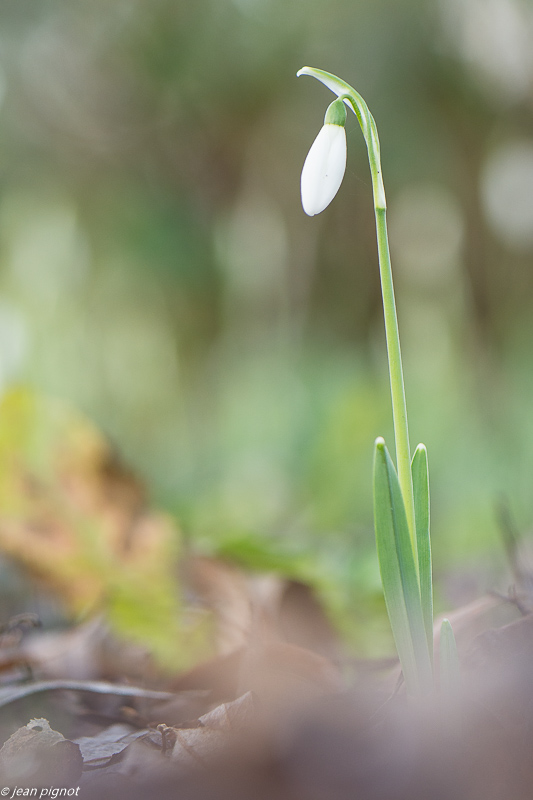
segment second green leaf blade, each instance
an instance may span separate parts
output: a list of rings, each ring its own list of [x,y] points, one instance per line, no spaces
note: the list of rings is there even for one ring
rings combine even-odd
[[[431,550],[430,537],[429,478],[428,473],[427,450],[423,444],[419,444],[415,451],[411,464],[415,513],[418,568],[421,602],[430,656],[433,660],[433,607]]]
[[[432,691],[432,665],[429,652],[420,595],[420,587],[404,504],[397,474],[383,439],[379,438],[376,442],[374,465],[374,513],[377,549],[383,589],[389,618],[408,691],[413,695]]]

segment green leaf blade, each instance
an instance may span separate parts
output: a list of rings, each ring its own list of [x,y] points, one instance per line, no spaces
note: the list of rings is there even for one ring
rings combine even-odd
[[[432,564],[430,534],[430,515],[429,482],[427,451],[423,444],[419,444],[415,451],[411,465],[413,486],[419,581],[421,602],[428,647],[431,659],[433,658],[433,603],[432,580]]]
[[[374,511],[377,551],[386,605],[393,634],[408,690],[411,694],[426,693],[432,690],[432,669],[424,623],[417,572],[405,509],[397,474],[383,439],[377,439],[374,462]]]
[[[458,689],[460,682],[460,665],[455,637],[453,631],[451,624],[448,619],[443,619],[441,626],[440,637],[440,657],[439,661],[440,671],[440,686],[442,695],[449,697],[453,697],[457,695]]]

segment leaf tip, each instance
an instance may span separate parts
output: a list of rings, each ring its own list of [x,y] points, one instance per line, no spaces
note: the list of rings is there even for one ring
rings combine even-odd
[[[377,437],[375,441],[375,445],[376,449],[383,450],[385,447],[385,441],[383,437]]]

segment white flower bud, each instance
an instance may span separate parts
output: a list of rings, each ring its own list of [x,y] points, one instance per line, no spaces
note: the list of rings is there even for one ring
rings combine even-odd
[[[344,124],[337,124],[330,122],[331,118],[342,120],[341,105],[345,121],[346,115],[343,102],[338,100],[333,102],[326,113],[326,121],[311,147],[304,164],[301,177],[301,194],[303,209],[310,216],[318,214],[328,206],[335,196],[342,182],[346,165],[346,138]]]

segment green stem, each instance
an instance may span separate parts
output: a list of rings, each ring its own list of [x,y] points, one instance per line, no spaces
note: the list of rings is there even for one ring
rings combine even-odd
[[[308,74],[319,80],[348,105],[356,115],[366,142],[372,179],[376,222],[379,260],[385,323],[395,436],[396,454],[398,477],[405,508],[416,563],[418,564],[414,507],[406,406],[400,346],[386,223],[386,201],[382,178],[379,139],[375,122],[362,96],[350,85],[330,73],[310,67],[305,67],[296,74]]]
[[[416,565],[418,563],[414,504],[406,404],[399,334],[386,219],[386,201],[382,177],[379,140],[374,119],[362,97],[350,86],[351,91],[341,96],[349,102],[358,119],[367,145],[373,188],[379,263],[385,326],[389,369],[398,477],[404,503]]]
[[[404,502],[416,562],[417,547],[416,543],[414,506],[407,415],[399,334],[386,222],[386,209],[376,207],[375,212],[379,262],[389,368],[398,477]]]

